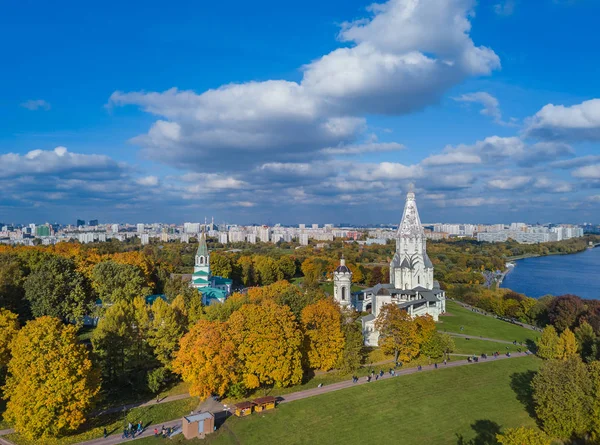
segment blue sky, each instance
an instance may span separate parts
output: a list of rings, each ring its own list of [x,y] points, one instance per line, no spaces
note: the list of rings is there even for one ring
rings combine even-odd
[[[98,219],[103,222],[199,221],[214,216],[216,220],[243,223],[385,223],[399,220],[407,189],[415,188],[423,222],[598,222],[600,216],[600,96],[597,22],[600,4],[591,0],[487,0],[395,0],[373,5],[360,0],[305,1],[295,6],[273,0],[254,2],[104,2],[97,8],[83,2],[11,2],[0,17],[0,36],[3,40],[0,109],[0,222],[74,222],[75,218]]]

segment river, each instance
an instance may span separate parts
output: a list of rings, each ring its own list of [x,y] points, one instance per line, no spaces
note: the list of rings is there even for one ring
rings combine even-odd
[[[600,299],[600,246],[580,253],[565,255],[556,255],[528,258],[515,261],[516,266],[506,276],[502,284],[503,288],[508,288],[531,297],[537,298],[549,294],[555,295],[572,294],[588,299]]]

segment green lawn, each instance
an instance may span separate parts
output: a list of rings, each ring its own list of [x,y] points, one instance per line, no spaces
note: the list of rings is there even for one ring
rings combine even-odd
[[[479,340],[475,338],[467,340],[466,338],[453,337],[456,347],[454,353],[463,354],[474,354],[478,356],[484,353],[490,355],[497,351],[503,354],[508,351],[513,352],[517,352],[518,348],[525,349],[521,347],[510,344],[500,343],[482,340]]]
[[[438,324],[438,330],[464,334],[476,337],[481,336],[500,340],[524,342],[528,340],[535,340],[539,335],[539,333],[523,328],[519,326],[490,317],[479,314],[463,307],[452,301],[446,301],[446,309],[449,315],[440,316],[440,321]],[[461,332],[461,326],[465,328]]]
[[[81,428],[83,432],[58,439],[46,439],[43,441],[44,445],[67,445],[102,437],[104,427],[110,434],[121,435],[125,425],[129,422],[135,424],[141,420],[145,426],[175,419],[189,413],[197,407],[199,402],[197,398],[193,397],[182,400],[149,406],[149,407],[131,409],[125,413],[125,419],[123,413],[119,413],[101,416],[89,420],[88,424]],[[18,445],[31,445],[43,443],[39,441],[29,441],[17,434],[11,434],[5,438]]]
[[[536,426],[524,405],[529,379],[540,363],[536,357],[530,356],[414,374],[339,391],[281,405],[275,411],[263,414],[254,414],[247,418],[230,418],[221,429],[204,442],[216,445],[235,443],[244,445],[259,444],[403,444],[426,444],[431,445],[465,443],[476,438],[475,443],[493,443],[482,440],[503,428],[521,426]],[[141,445],[159,443],[155,438],[137,442]]]

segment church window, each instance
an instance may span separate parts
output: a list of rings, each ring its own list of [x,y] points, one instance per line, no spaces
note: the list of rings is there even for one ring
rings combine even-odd
[[[204,262],[204,257],[200,257],[200,264],[203,264]]]
[[[341,292],[341,297],[342,301],[345,301],[346,299],[346,288],[344,287],[342,287]]]
[[[420,284],[420,276],[418,276],[418,284]]]

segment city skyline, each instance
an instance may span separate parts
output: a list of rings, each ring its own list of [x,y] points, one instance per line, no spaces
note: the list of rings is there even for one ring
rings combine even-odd
[[[218,221],[295,224],[303,222],[365,225],[399,221],[407,190],[414,188],[423,220],[453,223],[542,222],[598,223],[600,216],[600,94],[595,78],[598,62],[588,55],[595,50],[593,32],[600,5],[584,0],[575,2],[498,0],[477,4],[469,0],[393,0],[368,8],[369,1],[305,2],[300,10],[268,0],[256,5],[235,1],[220,5],[133,3],[113,9],[110,1],[97,10],[74,2],[60,11],[49,5],[10,4],[1,20],[0,33],[15,43],[4,55],[15,63],[0,75],[8,89],[0,106],[0,221],[7,223],[54,221],[73,224],[77,218],[116,222],[163,221],[169,223],[200,220],[211,214]]]

